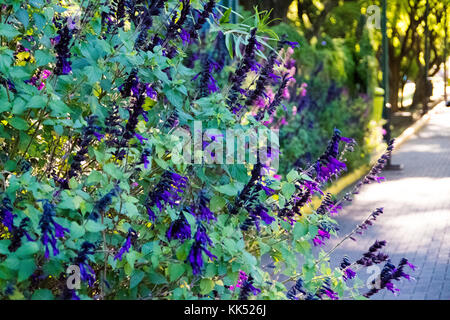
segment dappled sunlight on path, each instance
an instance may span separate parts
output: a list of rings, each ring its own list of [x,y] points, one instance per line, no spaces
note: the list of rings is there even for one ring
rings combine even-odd
[[[381,184],[366,185],[355,198],[352,204],[345,207],[337,218],[341,229],[338,234],[342,236],[349,232],[371,212],[378,207],[384,207],[384,214],[379,217],[372,227],[361,236],[357,236],[357,243],[349,240],[333,254],[332,265],[335,268],[346,253],[353,261],[361,256],[375,240],[387,240],[385,252],[390,255],[394,264],[398,264],[402,257],[407,258],[420,269],[411,273],[417,281],[403,280],[394,284],[401,290],[399,295],[395,296],[390,292],[383,291],[375,295],[374,299],[450,299],[450,265],[449,261],[450,249],[450,108],[445,108],[441,103],[427,125],[408,141],[403,144],[393,155],[392,163],[401,163],[405,168],[401,171],[386,171],[381,174],[387,179]],[[358,275],[365,282],[369,275],[362,271]],[[339,240],[332,240],[324,249],[330,248]]]

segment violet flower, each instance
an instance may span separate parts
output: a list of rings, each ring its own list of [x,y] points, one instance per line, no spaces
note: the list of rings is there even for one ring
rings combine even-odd
[[[105,212],[111,204],[112,203],[112,199],[113,197],[118,195],[120,191],[120,189],[117,184],[116,186],[107,193],[98,201],[95,204],[92,212],[90,213],[89,218],[95,221],[97,221],[101,214],[101,212]]]
[[[217,219],[214,214],[209,208],[208,206],[209,206],[210,199],[206,197],[205,192],[201,191],[197,203],[195,207],[195,211],[196,215],[199,219],[208,223],[212,221],[218,220]]]
[[[255,119],[259,121],[263,119],[266,111],[266,109],[270,117],[275,112],[277,107],[280,105],[283,98],[283,93],[286,88],[288,83],[288,82],[293,78],[287,75],[289,74],[284,74],[282,80],[281,84],[271,103],[265,108],[260,110],[256,116],[255,115]]]
[[[56,58],[57,58],[55,70],[54,71],[56,75],[65,75],[69,74],[72,69],[70,59],[71,55],[70,50],[70,43],[74,33],[75,33],[77,29],[71,28],[67,25],[67,18],[64,18],[61,23],[54,18],[54,23],[58,31],[57,30],[58,35],[52,39],[52,43],[54,46],[56,53]]]
[[[325,152],[321,155],[316,163],[315,169],[317,176],[317,180],[322,183],[328,181],[332,176],[336,176],[340,174],[344,170],[346,170],[346,165],[342,162],[337,159],[339,155],[339,141],[348,141],[342,139],[341,132],[336,128],[332,137],[329,143]]]
[[[2,201],[2,207],[0,211],[0,220],[3,225],[8,228],[8,231],[12,231],[14,228],[14,218],[18,216],[12,213],[13,209],[11,204],[11,200],[7,197],[5,197]]]
[[[179,242],[184,242],[184,240],[192,238],[191,237],[191,228],[183,212],[181,212],[179,218],[171,223],[166,233],[166,236],[169,241],[177,239],[181,241]]]
[[[369,229],[367,228],[373,225],[373,222],[371,221],[375,221],[378,216],[383,213],[384,208],[377,208],[377,209],[370,214],[370,215],[362,224],[358,225],[355,231],[355,233],[362,235],[363,231]]]
[[[255,28],[251,30],[249,39],[247,44],[245,47],[242,61],[237,68],[235,72],[231,77],[230,81],[232,84],[228,98],[230,109],[234,110],[233,109],[238,99],[239,93],[240,95],[241,86],[245,79],[247,74],[251,69],[254,64],[256,63],[255,58],[255,53],[257,42],[256,37],[256,33],[257,29]]]
[[[25,236],[28,241],[35,241],[26,230],[30,221],[29,217],[24,217],[21,221],[18,227],[15,227],[11,230],[10,228],[9,232],[11,235],[11,242],[9,246],[8,245],[8,250],[11,252],[15,252],[22,244],[22,237]]]
[[[130,227],[128,231],[127,237],[124,244],[122,246],[117,254],[115,255],[114,260],[120,259],[119,260],[121,261],[125,253],[128,253],[132,245],[137,239],[138,236],[136,231]]]
[[[299,278],[296,282],[288,291],[286,295],[286,297],[290,300],[299,300],[298,295],[299,294],[306,295],[306,291],[303,288],[303,282],[302,278]]]
[[[144,137],[137,133],[135,133],[135,137],[138,139],[141,144],[145,143],[143,142],[149,139],[148,138],[144,138]]]
[[[247,279],[243,281],[242,287],[241,287],[238,300],[248,300],[250,293],[253,293],[253,295],[257,295],[262,291],[259,289],[254,287],[253,284],[254,279],[253,278],[250,274]]]
[[[213,243],[206,233],[206,228],[198,220],[197,226],[197,230],[194,238],[195,240],[188,255],[187,260],[191,265],[192,267],[193,274],[196,275],[201,273],[204,264],[203,257],[203,252],[211,259],[217,259],[217,257],[210,252],[207,248],[208,245],[212,247]]]
[[[237,288],[241,288],[244,282],[244,281],[248,279],[248,275],[244,272],[245,271],[239,270],[239,276],[236,285],[232,285],[228,288],[232,291],[233,291]]]
[[[330,280],[328,279],[326,279],[323,284],[321,288],[319,290],[318,295],[322,300],[323,295],[327,296],[328,297],[332,300],[338,300],[339,298],[338,294],[333,290],[329,287],[331,287]]]
[[[150,157],[151,153],[152,152],[148,149],[144,149],[144,150],[141,155],[141,163],[143,163],[145,169],[148,169],[150,162],[148,158]]]
[[[156,215],[154,211],[154,205],[158,208],[160,212],[162,212],[164,205],[168,205],[172,208],[179,205],[179,203],[182,198],[181,196],[185,189],[187,185],[188,179],[174,172],[171,172],[166,170],[163,174],[159,182],[153,191],[150,192],[145,203],[150,221],[156,221]]]
[[[81,170],[81,164],[85,159],[85,157],[88,152],[88,148],[92,140],[93,136],[99,138],[100,133],[96,132],[101,128],[95,124],[97,117],[96,115],[91,115],[86,119],[87,123],[87,126],[83,128],[82,135],[80,140],[78,144],[80,148],[77,152],[73,159],[69,170],[68,177],[69,179],[78,175]]]
[[[70,230],[61,226],[60,224],[56,223],[54,219],[55,215],[55,207],[49,200],[45,199],[43,200],[39,200],[43,202],[43,213],[39,222],[39,227],[41,230],[41,241],[45,248],[45,258],[48,259],[49,257],[49,245],[52,247],[54,256],[58,255],[59,251],[57,247],[57,238],[63,238],[65,232],[70,233]]]
[[[324,244],[323,240],[324,241],[326,239],[330,239],[330,233],[326,231],[319,228],[318,230],[318,234],[316,236],[313,240],[314,247],[315,246],[320,246]]]
[[[82,281],[87,281],[90,288],[94,284],[96,277],[93,268],[89,265],[88,261],[90,256],[95,254],[95,250],[96,246],[88,241],[84,241],[78,253],[76,258],[74,260],[74,264],[78,265],[80,269],[80,277]]]
[[[190,39],[194,39],[198,38],[198,30],[200,30],[205,23],[206,23],[207,19],[213,11],[215,7],[216,3],[216,0],[208,0],[208,1],[204,6],[203,10],[195,23],[192,28],[188,31],[189,33],[189,37]]]

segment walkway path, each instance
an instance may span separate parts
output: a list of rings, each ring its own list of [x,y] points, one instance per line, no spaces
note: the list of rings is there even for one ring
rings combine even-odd
[[[366,185],[356,197],[352,204],[344,208],[337,220],[341,228],[339,235],[345,235],[350,231],[377,207],[384,207],[384,214],[379,217],[373,226],[362,235],[357,237],[357,242],[348,239],[333,255],[332,267],[338,266],[341,258],[346,254],[354,261],[373,244],[374,240],[387,240],[385,252],[389,254],[394,264],[398,263],[403,256],[419,268],[412,274],[417,281],[402,280],[395,285],[401,290],[398,297],[385,290],[375,295],[372,299],[433,299],[450,300],[450,134],[450,109],[441,104],[437,106],[437,113],[432,116],[428,124],[394,152],[392,162],[404,164],[403,171],[386,171],[382,174],[386,179],[384,183]],[[358,276],[365,282],[370,275],[363,271]],[[338,240],[332,240],[325,249],[330,248]]]

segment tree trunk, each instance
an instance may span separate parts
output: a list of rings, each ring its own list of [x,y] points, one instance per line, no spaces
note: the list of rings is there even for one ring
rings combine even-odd
[[[423,103],[425,95],[425,82],[423,78],[424,77],[419,77],[415,82],[415,89],[413,97],[413,102],[412,102],[414,106],[420,105]]]
[[[390,102],[392,108],[392,112],[395,112],[399,110],[398,106],[400,82],[401,81],[400,77],[400,73],[398,69],[398,65],[394,66],[396,67],[391,67],[391,70],[389,80],[389,104]]]

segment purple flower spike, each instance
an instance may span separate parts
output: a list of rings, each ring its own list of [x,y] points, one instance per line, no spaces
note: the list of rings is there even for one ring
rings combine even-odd
[[[146,94],[148,98],[149,97],[154,100],[156,99],[157,95],[157,93],[153,88],[151,84],[146,84],[145,86],[146,90]]]
[[[135,136],[140,142],[142,145],[144,142],[144,140],[148,140],[149,139],[145,138],[142,136],[136,133],[135,132]]]
[[[191,228],[183,213],[181,213],[179,218],[173,222],[172,223],[166,233],[166,236],[169,241],[172,240],[177,239],[181,241],[182,243],[186,239],[190,239],[191,237]]]
[[[355,277],[356,275],[356,274],[352,269],[348,268],[345,271],[344,280],[351,279]]]
[[[218,258],[207,249],[207,245],[212,246],[212,242],[206,233],[206,229],[199,221],[197,229],[195,236],[195,241],[191,248],[187,259],[191,265],[194,275],[201,273],[204,263],[202,253],[204,253],[211,259],[216,259]]]
[[[129,252],[130,249],[132,244],[137,238],[137,234],[135,230],[131,228],[129,228],[126,240],[124,244],[114,258],[114,260],[120,259],[119,260],[121,261],[124,254]]]
[[[54,256],[58,255],[59,251],[57,248],[57,238],[63,238],[65,232],[70,233],[70,229],[64,228],[59,224],[54,221],[55,211],[55,206],[47,200],[40,200],[43,201],[43,214],[39,222],[39,226],[42,234],[41,241],[45,248],[45,258],[48,259],[49,257],[49,245],[52,247]]]
[[[94,134],[94,136],[99,140],[97,141],[101,141],[101,140],[104,136],[104,134],[101,134],[97,132],[92,133]]]

